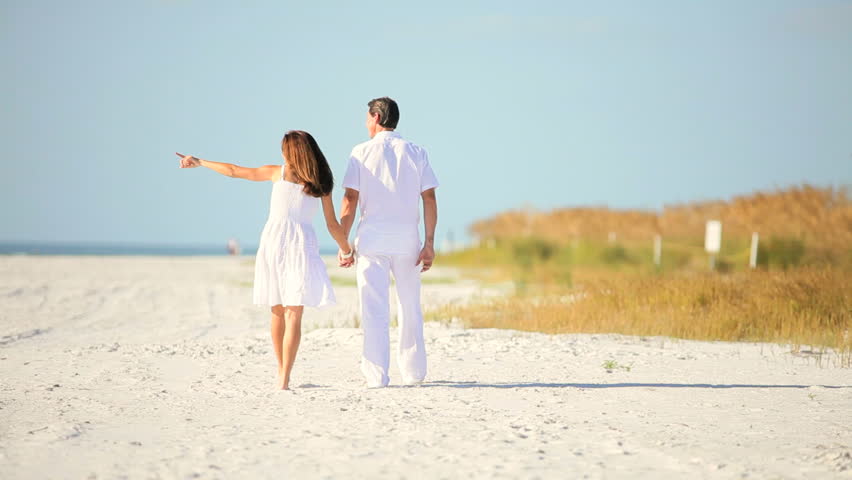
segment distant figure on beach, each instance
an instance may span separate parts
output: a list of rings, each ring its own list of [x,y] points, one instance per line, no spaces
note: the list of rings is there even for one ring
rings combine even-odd
[[[240,248],[239,244],[236,239],[232,238],[230,239],[229,239],[227,244],[227,248],[229,255],[239,255],[240,253]]]
[[[268,165],[257,168],[249,168],[227,163],[214,162],[180,154],[180,168],[206,167],[223,175],[255,181],[273,181],[268,221],[263,229],[256,257],[253,292],[253,303],[271,307],[271,334],[278,365],[277,387],[288,391],[291,372],[300,342],[303,306],[324,307],[335,303],[335,298],[325,265],[319,254],[318,242],[312,226],[312,219],[321,203],[328,231],[339,246],[341,258],[351,257],[353,252],[342,226],[337,220],[331,196],[333,185],[332,171],[314,138],[306,132],[293,130],[286,133],[281,144],[283,165]]]
[[[389,326],[390,320],[389,299],[390,273],[394,276],[399,302],[399,340],[398,361],[403,384],[417,384],[423,381],[428,371],[423,333],[423,320],[420,301],[421,273],[430,269],[434,259],[434,236],[437,219],[436,188],[438,183],[424,149],[404,139],[395,131],[399,118],[399,110],[396,102],[387,96],[369,101],[365,125],[371,140],[353,147],[343,182],[345,190],[341,211],[341,222],[347,240],[354,220],[356,206],[360,203],[360,219],[355,240],[356,258],[348,258],[343,250],[339,254],[339,266],[348,267],[355,263],[360,303],[361,323],[364,336],[361,369],[370,388],[384,387],[389,384]],[[425,241],[421,244],[419,230],[421,198],[423,203],[425,231]]]

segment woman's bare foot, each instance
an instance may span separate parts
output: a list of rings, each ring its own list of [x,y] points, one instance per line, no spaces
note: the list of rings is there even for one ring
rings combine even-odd
[[[283,369],[279,369],[277,380],[277,385],[278,389],[283,390],[289,390],[289,378],[286,377],[283,371]]]

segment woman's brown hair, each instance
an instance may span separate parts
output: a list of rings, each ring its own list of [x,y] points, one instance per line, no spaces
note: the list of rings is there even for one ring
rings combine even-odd
[[[281,148],[286,162],[296,182],[305,185],[303,190],[308,196],[321,197],[328,195],[333,189],[333,174],[324,156],[317,143],[311,135],[305,131],[291,130],[286,133],[282,140]]]

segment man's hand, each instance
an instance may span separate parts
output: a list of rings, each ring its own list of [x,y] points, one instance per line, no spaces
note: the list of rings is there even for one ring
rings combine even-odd
[[[344,252],[341,250],[338,251],[338,258],[339,266],[345,268],[349,268],[354,264],[355,258],[354,253],[354,249],[350,249],[351,255],[344,257]]]
[[[416,265],[420,265],[422,263],[423,266],[420,272],[424,272],[430,269],[433,263],[435,255],[434,249],[431,245],[427,244],[421,249]]]

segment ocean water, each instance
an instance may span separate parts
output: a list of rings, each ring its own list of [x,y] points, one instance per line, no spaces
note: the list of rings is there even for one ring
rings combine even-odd
[[[52,243],[0,242],[0,255],[80,255],[99,256],[103,255],[134,256],[207,256],[228,255],[227,246],[223,244],[218,246],[166,245],[103,244],[93,243]],[[257,246],[247,246],[241,248],[241,255],[255,255]],[[337,253],[335,248],[320,247],[320,253],[324,255],[333,255]]]

